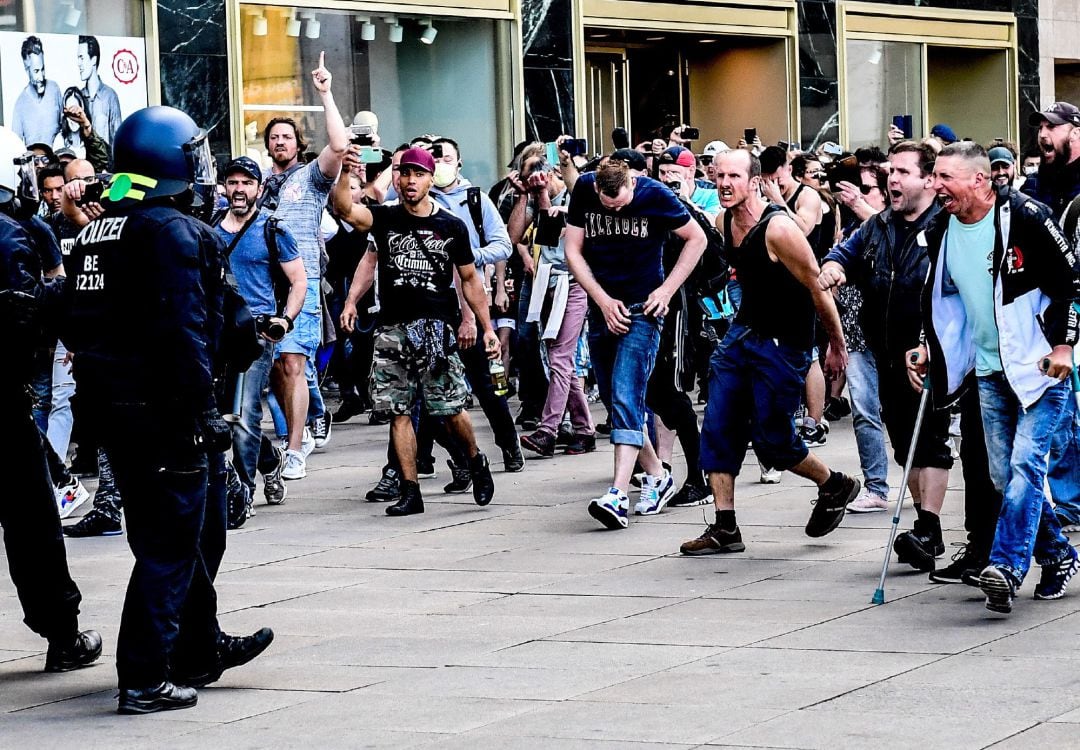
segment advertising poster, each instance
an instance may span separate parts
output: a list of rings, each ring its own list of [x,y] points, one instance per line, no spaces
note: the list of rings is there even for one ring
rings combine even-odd
[[[2,86],[3,124],[21,137],[26,145],[45,143],[56,149],[67,146],[82,154],[82,142],[78,125],[62,114],[64,107],[78,103],[90,117],[94,131],[110,143],[121,120],[134,111],[148,105],[145,63],[145,41],[139,37],[87,36],[60,34],[29,34],[21,32],[0,32],[0,82]]]

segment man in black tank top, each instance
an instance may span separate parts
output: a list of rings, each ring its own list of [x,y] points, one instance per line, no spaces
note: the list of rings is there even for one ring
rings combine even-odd
[[[761,193],[761,165],[757,158],[742,149],[717,155],[717,176],[729,262],[736,270],[743,289],[743,302],[727,335],[714,352],[711,362],[710,391],[702,433],[701,466],[707,473],[717,516],[700,537],[682,544],[682,554],[698,555],[745,550],[734,512],[734,481],[744,461],[748,440],[752,440],[760,462],[781,470],[789,470],[818,484],[819,492],[805,530],[808,536],[821,537],[833,531],[842,521],[847,503],[856,497],[861,486],[856,479],[831,470],[809,450],[795,432],[794,419],[812,354],[815,309],[828,332],[830,344],[825,366],[838,373],[846,367],[847,354],[839,317],[831,297],[817,286],[818,265],[802,230],[782,207],[769,205]]]

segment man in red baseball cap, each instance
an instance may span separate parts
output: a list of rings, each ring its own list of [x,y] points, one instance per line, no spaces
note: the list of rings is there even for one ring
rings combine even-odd
[[[400,516],[425,512],[417,479],[416,440],[411,414],[419,400],[428,416],[443,417],[459,445],[465,448],[476,504],[486,506],[494,495],[494,485],[486,456],[478,450],[471,421],[464,407],[467,395],[463,364],[457,351],[457,330],[461,315],[454,286],[454,269],[461,281],[461,292],[475,314],[489,359],[500,357],[500,342],[490,323],[486,294],[476,268],[466,225],[429,196],[436,164],[429,150],[413,146],[402,153],[395,185],[401,201],[397,205],[367,206],[353,202],[348,179],[340,179],[333,195],[335,212],[357,230],[369,232],[372,243],[355,273],[340,321],[344,330],[351,333],[357,319],[357,303],[379,275],[380,324],[375,333],[370,395],[376,410],[392,414],[391,438],[403,475],[398,502],[386,509],[387,515]],[[358,146],[352,146],[343,161],[346,172],[361,167]]]

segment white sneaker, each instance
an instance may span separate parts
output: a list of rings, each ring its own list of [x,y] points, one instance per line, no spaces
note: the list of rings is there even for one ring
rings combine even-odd
[[[882,512],[888,510],[888,500],[868,490],[864,490],[858,497],[846,506],[848,512],[855,513],[863,513]]]
[[[55,487],[57,508],[61,519],[67,518],[73,511],[91,497],[88,491],[77,477],[72,476],[71,481],[67,484]]]
[[[675,482],[670,472],[666,471],[662,477],[654,477],[646,474],[643,480],[638,501],[635,506],[635,515],[652,515],[659,514],[676,492]]]
[[[780,470],[762,465],[760,468],[760,475],[759,482],[762,484],[777,484],[781,482],[782,473]]]
[[[628,527],[628,498],[623,492],[613,487],[604,495],[591,501],[588,507],[589,514],[607,528],[611,530],[624,529]]]
[[[310,428],[305,426],[302,438],[301,451],[305,460],[317,446],[317,442]]]
[[[281,477],[286,480],[297,480],[306,477],[306,459],[304,453],[291,450],[286,450],[285,465],[281,473]]]

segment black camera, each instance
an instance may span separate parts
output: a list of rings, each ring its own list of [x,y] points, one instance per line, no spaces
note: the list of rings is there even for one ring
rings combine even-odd
[[[106,174],[95,175],[94,179],[85,181],[82,196],[76,203],[80,206],[83,206],[89,203],[100,203],[102,197],[110,177]]]
[[[287,326],[277,321],[277,319],[267,314],[261,314],[254,317],[256,332],[265,336],[275,342],[280,341],[287,334],[289,330]]]
[[[351,135],[350,140],[354,145],[363,146],[370,146],[374,145],[374,127],[370,125],[353,125],[349,127]]]
[[[587,156],[587,143],[586,139],[571,138],[564,141],[561,145],[561,150],[566,151],[571,157],[578,156]]]
[[[433,158],[438,159],[443,158],[443,145],[440,143],[435,143],[430,148],[430,152]]]
[[[698,128],[686,127],[682,127],[681,136],[684,140],[691,141],[697,141],[700,137],[700,132]]]

